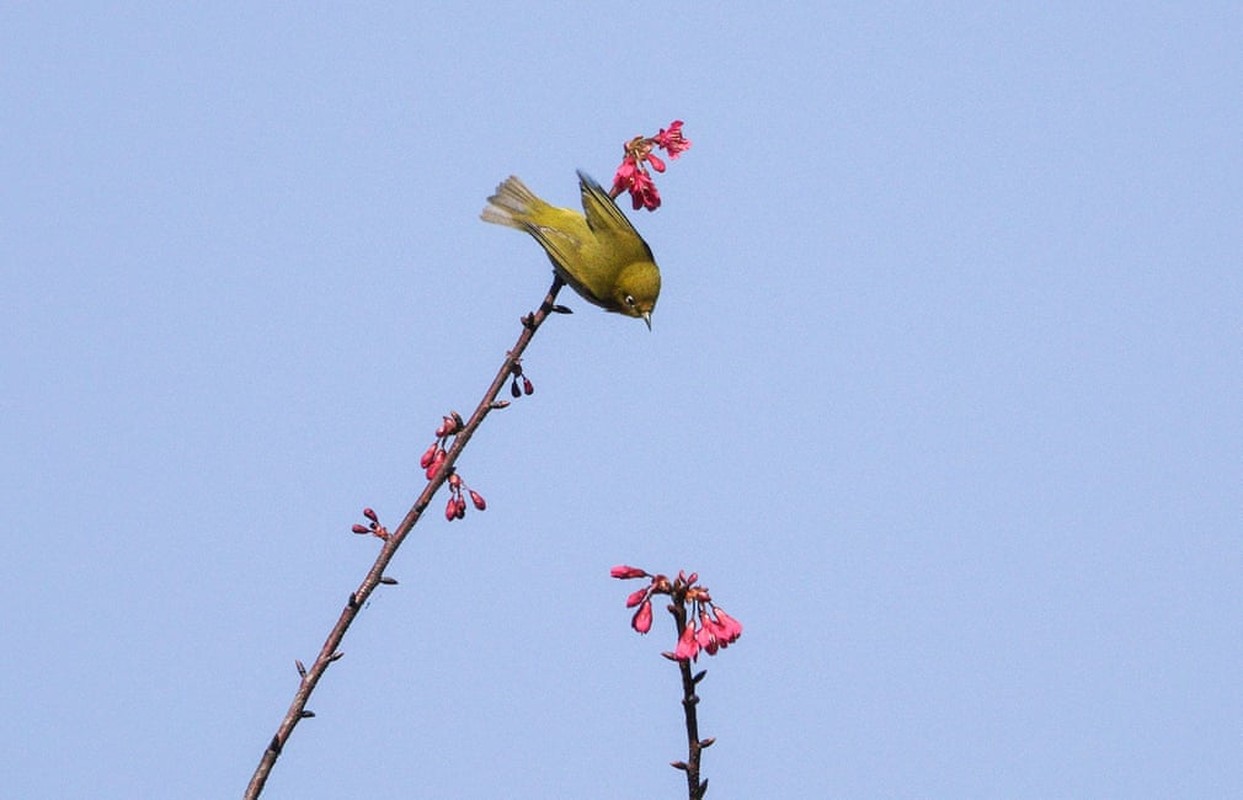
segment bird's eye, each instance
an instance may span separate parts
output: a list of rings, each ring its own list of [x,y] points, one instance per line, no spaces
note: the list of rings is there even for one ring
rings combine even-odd
[[[625,305],[633,307],[635,304],[635,298],[631,295],[627,295],[624,299]]]

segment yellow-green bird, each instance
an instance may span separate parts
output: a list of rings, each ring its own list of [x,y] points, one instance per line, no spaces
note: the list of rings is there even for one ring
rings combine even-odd
[[[529,232],[547,252],[556,273],[583,298],[607,310],[642,319],[651,329],[651,316],[660,292],[660,273],[649,247],[609,195],[590,176],[578,171],[584,213],[551,205],[537,196],[516,177],[511,176],[499,185],[480,216],[485,221]]]

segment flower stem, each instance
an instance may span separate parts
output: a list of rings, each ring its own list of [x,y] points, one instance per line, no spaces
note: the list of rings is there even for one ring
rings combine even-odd
[[[683,692],[682,706],[683,705],[688,746],[688,756],[683,768],[686,775],[689,800],[702,800],[707,790],[707,781],[699,781],[701,754],[705,745],[699,736],[697,714],[698,697],[695,690],[697,683],[703,678],[704,672],[696,676],[692,674],[690,659],[677,661],[680,670]],[[679,639],[688,623],[685,592],[682,592],[668,608],[675,619]]]

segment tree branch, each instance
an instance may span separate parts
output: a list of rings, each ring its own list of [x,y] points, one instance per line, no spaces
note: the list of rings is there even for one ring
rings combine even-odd
[[[457,432],[440,468],[427,484],[401,522],[385,542],[372,566],[358,588],[351,594],[315,660],[308,669],[297,663],[301,681],[287,712],[265,750],[244,795],[245,800],[254,800],[259,797],[276,762],[294,729],[301,720],[314,715],[306,709],[307,702],[329,666],[343,655],[339,648],[345,634],[372,593],[384,580],[384,572],[404,540],[422,516],[435,494],[453,472],[456,460],[486,416],[494,409],[497,396],[520,362],[522,355],[540,326],[554,309],[557,295],[564,284],[560,277],[555,277],[539,309],[523,318],[523,330],[514,346],[508,353],[483,398],[461,430]]]

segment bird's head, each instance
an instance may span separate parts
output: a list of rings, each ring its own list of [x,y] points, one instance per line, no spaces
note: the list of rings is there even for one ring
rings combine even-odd
[[[622,269],[615,284],[613,294],[616,310],[626,315],[643,319],[650,330],[651,326],[651,315],[659,295],[661,284],[660,271],[656,264],[650,261],[633,262]]]

